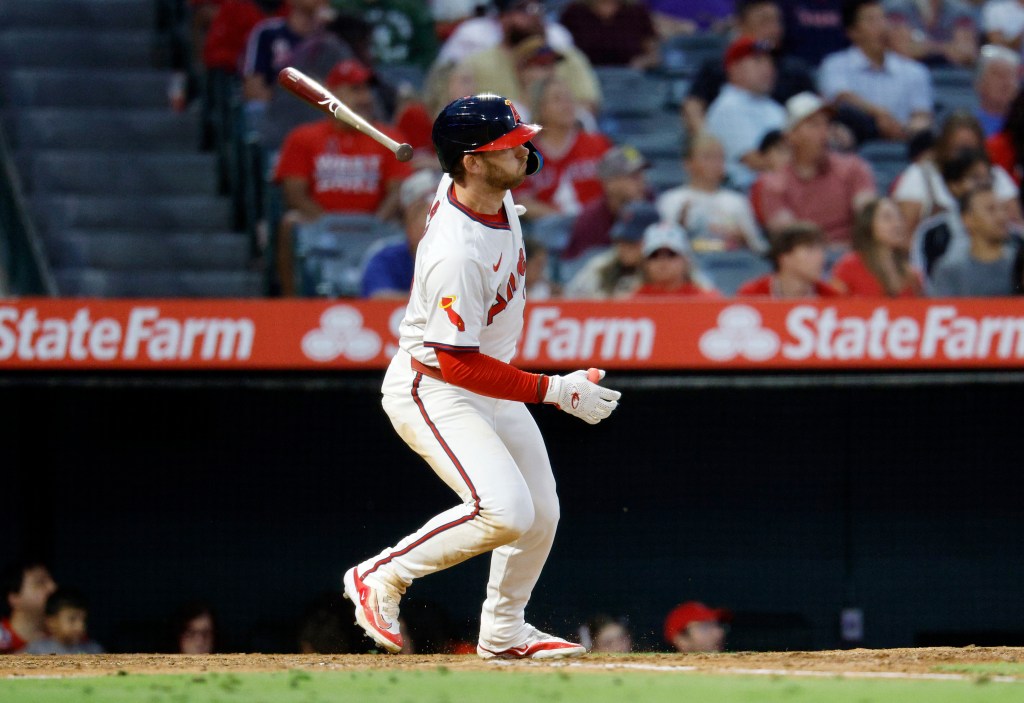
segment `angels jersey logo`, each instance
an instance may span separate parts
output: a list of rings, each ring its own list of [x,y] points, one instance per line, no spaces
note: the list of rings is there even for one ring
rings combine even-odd
[[[445,310],[449,320],[460,332],[466,329],[464,321],[452,307],[458,296],[452,295],[450,296],[442,296],[439,305],[441,309]]]

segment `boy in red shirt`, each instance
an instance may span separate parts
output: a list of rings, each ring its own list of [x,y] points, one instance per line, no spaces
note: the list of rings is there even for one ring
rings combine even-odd
[[[327,213],[371,213],[383,220],[398,214],[398,189],[402,181],[412,173],[408,163],[399,162],[385,147],[353,128],[331,117],[297,127],[285,138],[273,180],[282,186],[284,200],[289,210],[282,219],[278,239],[278,268],[283,296],[294,294],[293,265],[294,228],[297,224],[312,222]],[[374,108],[373,98],[368,82],[372,74],[368,68],[354,58],[337,63],[327,77],[325,86],[343,102],[366,119],[372,119]],[[405,142],[404,137],[397,130],[375,123],[376,127],[396,141]]]
[[[807,222],[796,222],[781,229],[773,238],[768,255],[774,267],[774,272],[747,282],[738,289],[737,296],[769,296],[777,299],[815,297],[835,297],[840,293],[821,280],[825,264],[825,235],[818,226]]]
[[[691,296],[718,297],[713,288],[706,288],[695,283],[692,264],[689,257],[689,251],[684,230],[677,224],[661,221],[648,226],[645,231],[643,241],[644,269],[644,282],[634,293],[634,297],[667,296]]]

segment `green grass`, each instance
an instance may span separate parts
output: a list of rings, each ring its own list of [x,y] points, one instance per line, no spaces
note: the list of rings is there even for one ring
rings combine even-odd
[[[482,672],[453,672],[441,668],[431,671],[407,671],[311,672],[299,671],[270,673],[182,675],[130,675],[81,678],[0,680],[0,701],[7,703],[303,703],[524,703],[532,701],[563,703],[621,703],[627,701],[654,703],[683,701],[690,703],[1018,703],[1024,699],[1024,683],[989,683],[983,674],[973,681],[884,680],[710,675],[685,673],[603,672],[544,673],[504,671]]]
[[[1003,676],[1024,677],[1024,664],[1020,663],[1004,662],[991,662],[993,663],[973,664],[960,664],[940,665],[934,668],[940,672],[969,674],[995,676]]]

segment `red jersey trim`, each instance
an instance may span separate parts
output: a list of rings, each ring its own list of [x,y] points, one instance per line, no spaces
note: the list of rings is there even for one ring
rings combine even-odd
[[[423,342],[423,346],[429,348],[437,350],[462,352],[469,351],[479,351],[479,346],[466,346],[450,345],[441,343]]]
[[[468,217],[473,220],[490,228],[505,230],[511,230],[505,209],[504,204],[496,215],[490,215],[476,212],[459,202],[454,190],[454,184],[448,190],[448,199],[451,204]]]

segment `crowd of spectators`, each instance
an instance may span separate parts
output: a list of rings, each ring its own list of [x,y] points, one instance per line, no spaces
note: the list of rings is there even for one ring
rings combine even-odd
[[[1023,222],[1019,184],[1024,173],[1024,99],[1020,90],[1024,5],[1016,0],[581,0],[548,3],[528,0],[190,0],[200,72],[231,74],[244,102],[243,131],[263,148],[268,206],[261,209],[273,291],[285,296],[311,292],[298,282],[297,227],[315,228],[325,216],[372,215],[386,243],[371,243],[356,264],[360,286],[337,294],[400,297],[406,289],[430,180],[439,176],[429,134],[434,114],[452,98],[489,90],[510,97],[523,119],[545,127],[535,140],[546,166],[514,192],[531,250],[545,261],[530,296],[592,298],[671,295],[874,296],[967,295],[978,287],[950,284],[942,259],[968,261],[1021,258]],[[600,76],[611,67],[664,77],[666,49],[702,37],[719,38],[721,49],[688,70],[678,100],[680,179],[674,184],[647,180],[652,157],[614,126]],[[275,74],[288,64],[308,72],[395,139],[415,147],[412,164],[400,164],[375,142],[338,123],[323,119],[276,87]],[[753,267],[747,284],[723,288],[705,262],[708,253],[765,257],[774,271],[766,277]],[[941,75],[967,75],[964,105],[943,104],[936,82]],[[962,203],[996,199],[1001,217],[969,228]],[[869,155],[880,151],[903,156],[904,169],[893,179],[878,172]],[[984,290],[1017,290],[1021,281],[1006,280]],[[420,184],[399,196],[409,178]],[[653,215],[636,203],[654,204]]]
[[[82,592],[58,585],[45,562],[32,558],[18,560],[6,566],[2,575],[3,600],[0,609],[0,654],[100,654],[106,650],[89,635],[90,604]],[[733,613],[725,608],[710,608],[697,601],[687,601],[671,609],[657,633],[652,629],[635,637],[627,617],[599,613],[590,617],[576,629],[581,642],[590,651],[597,653],[626,653],[637,651],[717,652],[725,650],[728,627]],[[339,590],[320,593],[303,605],[287,629],[290,634],[275,646],[277,650],[309,654],[365,653],[373,650],[373,645],[352,621],[351,605]],[[245,646],[240,637],[224,633],[215,609],[205,601],[185,601],[169,615],[165,626],[157,626],[167,634],[153,639],[160,651],[173,654],[200,655],[237,651]],[[432,601],[411,600],[403,605],[400,623],[405,644],[401,654],[476,654],[476,645],[470,634],[472,623],[457,624],[442,607]],[[126,651],[115,641],[113,651]]]

